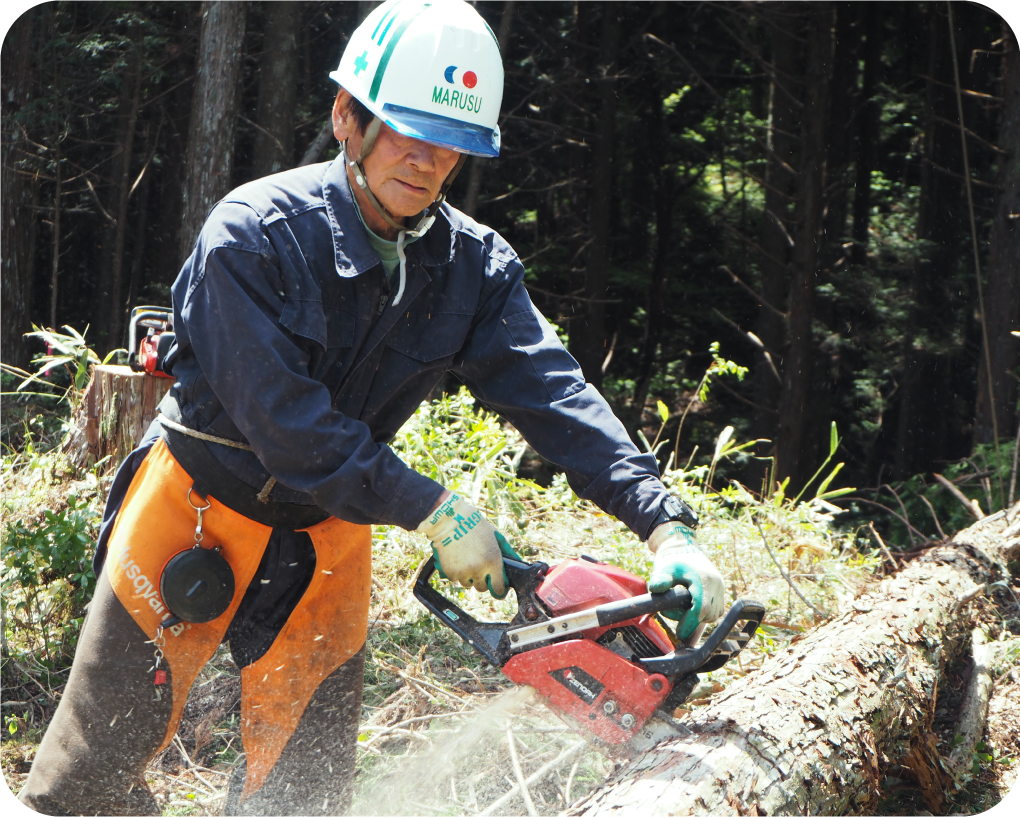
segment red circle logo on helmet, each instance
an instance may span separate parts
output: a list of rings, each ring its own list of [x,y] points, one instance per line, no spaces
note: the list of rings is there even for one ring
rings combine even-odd
[[[464,86],[470,89],[475,87],[477,83],[477,75],[472,71],[468,71],[464,73],[462,80],[464,85]]]

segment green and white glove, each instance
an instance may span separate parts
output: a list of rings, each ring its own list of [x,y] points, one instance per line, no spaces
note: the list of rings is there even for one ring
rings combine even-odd
[[[520,560],[507,541],[484,516],[481,510],[457,493],[451,491],[418,527],[417,531],[425,534],[431,541],[436,566],[441,577],[478,590],[484,587],[498,600],[507,595],[507,581],[503,568],[503,554]]]
[[[655,527],[648,540],[649,549],[655,554],[652,572],[647,584],[650,593],[664,592],[676,585],[686,586],[692,596],[692,606],[689,611],[664,611],[663,615],[678,621],[677,636],[682,642],[694,644],[705,624],[716,620],[724,613],[725,591],[722,575],[695,542],[695,534],[691,528],[675,520]]]

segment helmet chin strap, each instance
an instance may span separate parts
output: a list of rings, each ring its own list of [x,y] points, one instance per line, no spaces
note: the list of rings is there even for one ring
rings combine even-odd
[[[424,235],[434,222],[436,213],[445,201],[446,195],[466,160],[466,154],[460,154],[457,162],[444,181],[434,202],[420,214],[414,227],[409,227],[393,219],[369,187],[363,163],[373,148],[383,123],[376,116],[366,130],[358,157],[351,158],[346,139],[341,144],[346,163],[353,173],[355,182],[364,193],[379,216],[391,227],[398,231],[397,247],[400,274],[398,289],[393,302],[393,307],[400,303],[405,289],[406,279],[406,256],[404,250],[404,241],[407,236],[418,237]]]
[[[366,195],[369,201],[380,217],[391,227],[412,237],[419,237],[425,234],[434,222],[436,213],[445,201],[446,196],[467,158],[466,154],[460,154],[457,162],[446,178],[434,202],[417,216],[417,220],[414,226],[410,227],[393,219],[377,198],[369,186],[363,163],[373,149],[383,122],[376,116],[366,130],[358,157],[351,157],[348,148],[348,139],[341,143],[346,162],[353,172],[356,183]]]

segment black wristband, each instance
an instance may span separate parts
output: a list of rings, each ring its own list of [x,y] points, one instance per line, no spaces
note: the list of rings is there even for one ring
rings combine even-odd
[[[698,528],[699,520],[697,514],[690,506],[678,497],[670,495],[663,500],[660,506],[659,511],[648,531],[649,535],[659,526],[670,522],[677,521],[693,529]]]

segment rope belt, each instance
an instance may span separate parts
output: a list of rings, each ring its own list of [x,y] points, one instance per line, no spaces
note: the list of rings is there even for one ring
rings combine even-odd
[[[184,435],[205,441],[252,452],[252,447],[248,444],[198,431],[171,420],[162,413],[157,413],[157,419],[161,425]],[[256,497],[258,501],[264,504],[268,503],[270,493],[277,482],[275,477],[271,476]]]

